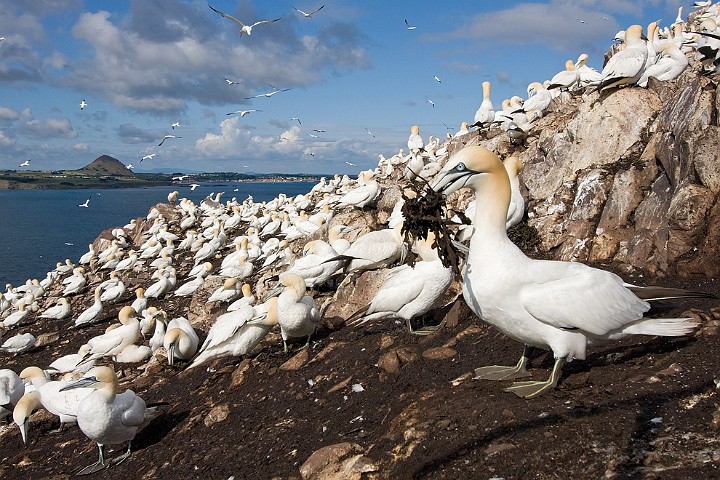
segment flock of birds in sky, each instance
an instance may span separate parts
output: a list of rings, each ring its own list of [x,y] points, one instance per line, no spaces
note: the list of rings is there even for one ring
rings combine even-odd
[[[380,155],[377,168],[360,172],[356,180],[343,176],[320,180],[307,194],[288,197],[282,194],[268,202],[221,200],[223,192],[211,194],[198,204],[171,191],[166,209],[152,208],[146,217],[111,231],[113,238],[101,250],[93,243],[77,263],[61,262],[42,280],[33,279],[16,288],[8,284],[0,299],[3,336],[36,322],[52,322],[78,329],[107,320],[110,305],[117,317],[102,334],[88,338],[77,352],[60,357],[42,369],[32,365],[19,372],[0,370],[0,416],[12,416],[26,441],[33,409],[44,408],[59,417],[61,425],[77,423],[81,431],[99,446],[99,460],[78,473],[88,474],[126,459],[137,430],[159,412],[130,390],[120,393],[113,363],[143,363],[162,347],[172,368],[195,368],[219,358],[249,355],[275,326],[279,326],[285,352],[292,338],[310,339],[329,304],[318,305],[311,294],[329,283],[348,282],[367,270],[386,270],[385,281],[371,300],[346,320],[350,326],[383,319],[405,320],[411,333],[430,334],[433,328],[412,329],[410,321],[430,312],[454,280],[453,270],[440,259],[433,234],[405,242],[403,204],[423,201],[423,187],[445,195],[467,186],[476,194],[463,213],[470,225],[454,217],[455,244],[466,257],[461,281],[465,301],[477,315],[526,347],[516,365],[480,367],[474,372],[477,379],[514,380],[530,376],[527,368],[530,347],[552,350],[556,363],[547,381],[515,381],[506,390],[528,399],[556,387],[565,362],[585,358],[587,346],[633,335],[681,336],[698,326],[689,318],[643,318],[653,300],[712,295],[677,289],[632,286],[612,273],[578,263],[532,260],[509,240],[505,230],[521,221],[526,211],[518,177],[523,167],[517,157],[500,158],[482,146],[466,146],[450,157],[447,143],[432,137],[425,143],[417,126],[412,126],[405,153],[402,149],[390,158]],[[483,101],[472,122],[465,122],[453,139],[468,135],[471,129],[502,129],[514,144],[523,143],[533,124],[562,95],[646,85],[648,77],[667,82],[677,77],[691,61],[706,73],[716,73],[720,49],[716,31],[720,6],[702,4],[693,24],[687,24],[679,17],[669,29],[650,23],[647,38],[636,24],[617,36],[623,42],[600,73],[589,68],[585,54],[545,83],[532,82],[524,102],[517,96],[503,102],[502,110],[494,111],[487,81],[483,85]],[[208,310],[219,307],[223,310],[207,332],[198,332],[183,315],[170,319],[162,306],[166,298],[201,296]],[[405,188],[385,227],[375,230],[343,224],[353,210],[371,211],[389,188]],[[7,337],[0,349],[7,354],[22,355],[33,350],[36,338],[29,332]],[[115,460],[105,458],[105,446],[128,442],[127,452]],[[214,9],[217,13],[239,24],[243,35],[274,18],[249,25]],[[404,262],[410,249],[417,257],[412,266]],[[269,278],[279,278],[273,289],[265,287]],[[87,291],[94,293],[91,305],[83,301]]]

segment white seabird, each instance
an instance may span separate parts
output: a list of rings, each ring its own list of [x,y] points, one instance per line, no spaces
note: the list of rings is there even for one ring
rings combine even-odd
[[[508,207],[511,196],[510,184],[506,170],[496,155],[483,147],[471,146],[463,149],[452,157],[431,185],[433,189],[446,195],[463,187],[473,188],[478,205],[473,222],[476,231],[472,237],[463,280],[463,296],[475,314],[527,347],[536,347],[553,350],[555,364],[548,380],[514,383],[508,390],[522,397],[531,398],[556,386],[565,362],[585,358],[587,346],[592,343],[618,339],[631,334],[678,336],[687,334],[697,325],[688,318],[662,319],[644,319],[643,315],[650,307],[648,300],[680,296],[694,296],[698,294],[679,290],[637,287],[623,282],[617,275],[579,263],[530,259],[508,239],[505,228]],[[528,362],[527,349],[516,366],[492,366],[476,369],[476,378],[495,380],[521,378],[529,375],[525,368]]]
[[[276,22],[282,18],[278,18],[270,20],[264,20],[256,22],[251,25],[247,25],[242,22],[234,17],[218,10],[214,8],[208,4],[211,9],[223,17],[229,19],[233,21],[240,26],[240,37],[244,34],[251,35],[253,28],[259,25]]]
[[[598,85],[597,90],[602,91],[607,89],[629,84],[635,84],[642,74],[648,55],[646,43],[643,37],[641,25],[632,25],[625,31],[625,41],[626,47],[611,57],[601,72],[602,79]]]
[[[474,115],[473,126],[482,128],[490,125],[495,119],[495,113],[493,105],[490,98],[490,82],[486,81],[482,82],[483,98],[480,106]]]
[[[306,18],[310,18],[316,13],[323,9],[325,5],[321,5],[320,7],[308,13],[301,10],[293,6],[294,9],[298,12],[304,17]]]
[[[71,313],[71,306],[69,302],[65,297],[60,297],[58,301],[57,305],[49,308],[42,313],[39,317],[42,318],[46,318],[58,320],[64,319],[66,317]]]
[[[199,339],[197,334],[187,319],[183,317],[179,317],[171,320],[167,326],[163,341],[163,345],[167,352],[168,364],[173,367],[175,359],[188,360],[194,356],[198,349]]]
[[[77,419],[78,426],[86,436],[97,443],[99,451],[99,458],[97,462],[78,471],[76,475],[83,475],[95,472],[112,465],[118,464],[130,456],[132,442],[140,428],[159,414],[154,407],[147,407],[145,401],[130,390],[118,394],[118,382],[116,374],[110,367],[101,366],[90,369],[84,377],[60,390],[64,391],[80,388],[90,388],[94,390],[81,401]],[[126,453],[108,463],[104,457],[104,445],[111,445],[120,444],[128,441],[128,447]]]
[[[30,333],[25,333],[23,334],[19,334],[9,338],[0,346],[0,351],[7,353],[11,353],[15,355],[19,355],[33,348],[35,344],[35,337]]]
[[[277,322],[277,297],[273,297],[263,304],[256,307],[245,305],[234,311],[223,314],[218,317],[208,333],[206,338],[192,362],[187,368],[193,368],[213,359],[229,356],[238,356],[250,353],[262,340]],[[264,314],[265,322],[256,321],[250,324],[250,320]]]
[[[421,261],[416,262],[414,266],[402,265],[394,268],[389,271],[384,282],[371,301],[348,318],[346,322],[358,325],[377,319],[397,318],[405,320],[411,333],[424,333],[424,329],[415,332],[410,323],[412,319],[426,314],[446,292],[453,278],[452,269],[443,265],[439,258],[436,250],[430,247],[436,238],[431,232],[426,240],[418,240],[412,249],[419,255]]]
[[[23,395],[25,391],[24,384],[21,379],[13,370],[7,369],[0,369],[0,419],[5,419],[12,411],[5,407],[15,406]]]
[[[169,135],[165,135],[162,139],[158,146],[162,146],[164,142],[168,139],[175,138],[182,138],[181,136]]]
[[[280,275],[278,285],[269,295],[280,292],[277,302],[277,315],[276,322],[280,326],[284,349],[287,353],[287,339],[297,337],[307,337],[306,347],[309,345],[311,335],[315,332],[317,324],[320,319],[320,313],[313,299],[306,294],[305,280],[297,274],[286,272]],[[259,322],[267,322],[267,315]]]
[[[94,303],[81,313],[75,320],[74,325],[76,327],[93,323],[101,319],[99,317],[103,310],[103,305],[100,298],[102,293],[102,287],[98,286],[94,292]]]

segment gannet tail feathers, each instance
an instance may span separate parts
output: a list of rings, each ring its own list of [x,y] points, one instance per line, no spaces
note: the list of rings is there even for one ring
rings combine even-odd
[[[360,320],[369,309],[371,304],[367,304],[355,312],[346,319],[346,324],[351,325],[349,324],[359,325],[365,322]]]
[[[661,318],[659,319],[651,318],[641,320],[631,324],[623,328],[622,333],[627,334],[661,336],[683,336],[688,334],[694,330],[699,324],[690,318]]]
[[[718,298],[717,296],[711,293],[699,292],[689,290],[674,288],[657,287],[653,286],[645,287],[641,287],[629,284],[624,285],[639,298],[646,301],[655,301],[685,298]]]

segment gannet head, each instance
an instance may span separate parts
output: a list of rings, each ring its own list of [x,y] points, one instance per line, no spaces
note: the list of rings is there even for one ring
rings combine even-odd
[[[80,388],[91,388],[98,389],[109,388],[110,385],[114,394],[117,386],[117,377],[113,369],[107,366],[97,366],[99,367],[94,367],[87,372],[84,377],[72,383],[61,388],[59,391],[65,391]]]
[[[435,191],[447,195],[459,189],[470,185],[474,177],[481,176],[486,173],[492,173],[500,171],[507,175],[504,168],[497,155],[485,148],[480,146],[467,146],[453,155],[437,175],[430,186]]]
[[[586,53],[582,53],[578,58],[576,64],[575,62],[575,67],[579,67],[586,64],[587,61],[589,57],[588,56]]]
[[[27,385],[29,383],[34,379],[38,378],[39,379],[47,379],[46,375],[42,369],[36,366],[30,366],[25,368],[20,372],[19,377],[23,383]]]
[[[415,125],[411,126],[411,134],[418,135],[420,130],[418,125]]]
[[[137,313],[135,309],[131,306],[123,306],[118,313],[118,319],[121,324],[126,325],[130,320],[130,319],[134,318]]]
[[[15,406],[13,410],[13,420],[18,425],[24,443],[26,443],[28,430],[28,420],[32,413],[41,406],[39,391],[32,391],[24,394]]]

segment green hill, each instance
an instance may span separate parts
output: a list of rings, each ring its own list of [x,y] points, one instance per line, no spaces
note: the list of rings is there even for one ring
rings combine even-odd
[[[93,176],[109,175],[114,176],[134,177],[135,175],[121,162],[115,158],[108,155],[102,155],[89,164],[82,168],[74,171],[74,172],[86,175]]]

